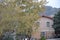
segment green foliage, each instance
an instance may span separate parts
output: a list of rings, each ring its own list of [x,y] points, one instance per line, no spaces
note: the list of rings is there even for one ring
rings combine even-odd
[[[46,40],[46,39],[43,35],[40,40]]]
[[[53,27],[55,30],[56,35],[59,36],[60,36],[60,35],[57,34],[60,34],[60,11],[56,14],[55,14],[54,18],[53,22],[54,21]]]
[[[0,22],[0,34],[2,34],[3,30],[7,30],[7,29],[11,30],[16,29],[16,32],[19,33],[24,33],[30,35],[32,31],[32,26],[34,23],[39,17],[38,12],[44,11],[44,5],[46,4],[46,0],[42,0],[39,2],[34,2],[31,0],[12,0],[14,1],[10,0],[5,0],[1,3],[0,4],[0,19],[1,17]],[[25,5],[25,6],[24,7],[24,5]],[[40,7],[39,8],[39,6],[40,6]],[[26,11],[23,11],[24,10]]]
[[[3,40],[13,40],[13,38],[9,37],[8,37]]]
[[[4,37],[3,35],[3,40],[13,40],[12,34],[11,36],[9,33],[5,33]]]

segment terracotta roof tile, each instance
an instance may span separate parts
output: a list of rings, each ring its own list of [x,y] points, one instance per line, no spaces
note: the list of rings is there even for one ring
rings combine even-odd
[[[52,20],[53,20],[53,18],[48,16],[43,16],[45,15],[41,16]]]

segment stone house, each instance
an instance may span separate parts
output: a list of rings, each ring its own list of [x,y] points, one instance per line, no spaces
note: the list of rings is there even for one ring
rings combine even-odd
[[[55,33],[55,31],[52,26],[53,24],[53,18],[51,17],[45,16],[41,16],[40,19],[39,19],[35,22],[39,24],[38,30],[37,28],[37,31],[33,32],[32,34],[32,38],[40,39],[42,37],[40,36],[45,36],[45,38],[53,38],[55,34],[54,31]],[[33,29],[34,31],[34,26]]]

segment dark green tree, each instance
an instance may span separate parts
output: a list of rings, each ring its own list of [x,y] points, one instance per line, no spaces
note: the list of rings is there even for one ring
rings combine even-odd
[[[53,21],[54,21],[53,26],[53,27],[55,30],[56,37],[60,37],[60,12],[59,10],[57,14],[55,14]]]

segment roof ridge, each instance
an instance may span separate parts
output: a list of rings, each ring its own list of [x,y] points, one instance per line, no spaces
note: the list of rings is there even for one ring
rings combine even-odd
[[[48,18],[52,20],[53,20],[53,18],[48,16],[43,15],[42,17]]]

